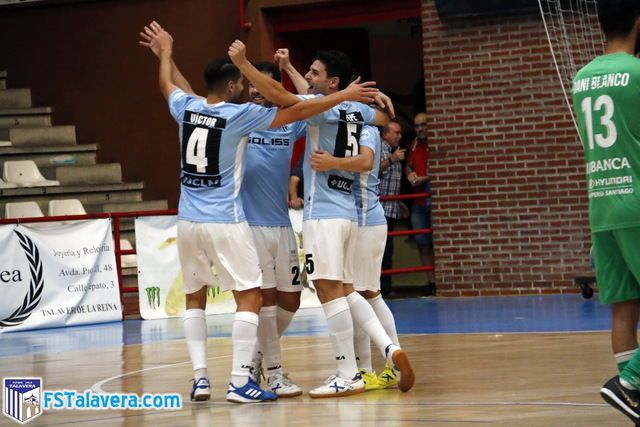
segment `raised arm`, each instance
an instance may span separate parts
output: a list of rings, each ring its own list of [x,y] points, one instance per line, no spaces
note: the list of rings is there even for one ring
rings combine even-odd
[[[287,108],[280,108],[270,126],[272,129],[292,122],[301,121],[330,109],[339,104],[345,101],[350,101],[368,103],[373,100],[373,96],[377,93],[377,89],[371,87],[376,82],[369,82],[359,83],[359,78],[343,90],[326,96],[320,96],[305,100]]]
[[[163,29],[154,20],[149,27],[145,26],[144,32],[139,33],[143,39],[138,43],[151,49],[154,54],[159,58],[159,82],[160,90],[164,97],[168,98],[171,93],[179,87],[174,80],[174,73],[173,69],[175,66],[172,57],[173,40],[170,34]]]
[[[240,41],[236,39],[229,48],[229,56],[233,63],[237,66],[240,71],[255,87],[265,98],[274,104],[284,107],[288,107],[296,104],[300,102],[299,98],[285,89],[280,83],[256,69],[246,58],[246,46]]]
[[[281,70],[285,71],[291,80],[294,85],[298,94],[307,94],[308,92],[309,85],[305,78],[296,70],[293,66],[290,61],[290,55],[288,49],[283,48],[277,50],[274,56],[274,59],[278,64]]]
[[[373,150],[368,147],[361,147],[361,151],[357,156],[347,157],[336,157],[325,151],[317,150],[312,153],[311,162],[311,166],[315,171],[322,172],[334,169],[338,169],[350,172],[368,172],[373,168],[374,156]]]
[[[157,38],[155,37],[156,33],[163,31],[167,33],[169,37],[173,40],[172,36],[155,21],[153,21],[149,26],[145,26],[144,31],[140,33],[142,40],[138,42],[143,46],[148,47],[152,52],[155,55],[160,59],[160,47]],[[176,86],[187,93],[196,95],[190,84],[180,71],[172,58],[171,61],[171,79]]]
[[[172,67],[172,79],[177,86],[185,92],[187,93],[196,95],[194,91],[189,83],[179,70],[173,59],[171,60]]]

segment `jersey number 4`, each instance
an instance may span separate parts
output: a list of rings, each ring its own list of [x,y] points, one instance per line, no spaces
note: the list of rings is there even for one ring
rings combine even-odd
[[[193,174],[213,175],[215,176],[219,175],[219,161],[220,143],[223,129],[199,127],[191,124],[185,123],[183,126],[183,171]]]

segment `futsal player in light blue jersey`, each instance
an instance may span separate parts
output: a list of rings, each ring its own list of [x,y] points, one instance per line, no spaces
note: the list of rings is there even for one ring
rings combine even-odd
[[[354,266],[353,282],[345,283],[344,288],[354,321],[354,347],[360,373],[365,383],[365,390],[373,390],[391,387],[397,384],[401,391],[407,391],[414,386],[415,375],[406,355],[400,348],[393,315],[380,295],[380,275],[387,234],[387,225],[382,206],[379,201],[379,176],[381,153],[380,135],[376,128],[371,126],[364,126],[359,141],[361,152],[358,156],[347,158],[336,157],[325,153],[313,153],[311,163],[315,171],[342,170],[355,172],[353,190],[358,219],[358,226],[355,251],[358,259]],[[387,363],[379,378],[373,370],[371,361],[370,338],[372,338]]]
[[[353,335],[353,322],[357,323],[373,337],[385,335],[384,329],[375,316],[366,301],[350,287],[342,285],[352,283],[357,229],[357,214],[352,192],[353,172],[358,170],[351,160],[359,156],[360,148],[359,141],[362,128],[365,124],[385,124],[390,116],[365,104],[346,102],[307,120],[308,125],[304,167],[305,195],[303,232],[307,273],[316,288],[327,320],[338,367],[337,374],[332,376],[321,386],[310,391],[310,397],[339,397],[364,392],[365,385],[358,370],[354,352]],[[349,58],[341,52],[326,51],[318,53],[305,78],[311,95],[301,97],[317,99],[331,95],[347,85],[351,79],[351,67]],[[254,69],[244,56],[244,45],[236,40],[229,51],[232,60],[265,97],[275,103],[287,103],[294,94],[284,95],[269,90],[269,80]],[[413,385],[412,373],[406,354],[398,347],[391,343],[385,350],[394,363],[402,365],[407,373],[407,383]],[[312,167],[312,154],[320,159],[332,156],[344,160],[344,168],[319,171]],[[377,322],[370,322],[372,316]],[[347,165],[355,167],[350,170]]]
[[[161,92],[168,101],[171,114],[178,123],[181,152],[181,194],[178,211],[178,249],[186,297],[186,310],[184,316],[185,337],[195,373],[195,377],[191,396],[192,400],[209,400],[210,392],[206,361],[207,328],[205,314],[207,286],[213,286],[214,280],[211,267],[214,266],[224,290],[232,290],[238,307],[232,327],[233,354],[231,379],[226,396],[227,400],[240,403],[260,402],[277,399],[275,394],[262,389],[249,378],[251,358],[256,339],[259,312],[262,302],[260,289],[262,277],[252,235],[247,223],[239,194],[244,172],[244,157],[248,135],[252,132],[285,125],[315,115],[348,99],[367,100],[376,91],[367,87],[371,84],[353,85],[330,99],[283,103],[281,108],[266,108],[253,104],[236,104],[243,90],[242,76],[237,68],[226,59],[214,60],[205,68],[205,80],[208,92],[206,98],[195,95],[187,81],[179,72],[172,58],[173,38],[154,21],[143,31],[141,44],[151,49],[159,57],[159,84]],[[288,93],[275,81],[274,90]]]
[[[387,224],[384,214],[384,210],[379,200],[379,178],[382,146],[378,129],[366,125],[361,134],[360,143],[362,147],[367,147],[374,151],[373,167],[370,171],[355,174],[353,189],[358,217],[358,232],[355,252],[359,261],[355,264],[353,288],[367,300],[384,329],[386,335],[380,335],[378,330],[373,330],[377,336],[376,343],[386,357],[384,350],[390,343],[400,347],[393,314],[383,299],[380,292],[380,276],[387,235]],[[371,360],[370,337],[367,332],[356,324],[354,326],[354,343],[356,359],[367,390],[388,388],[398,384],[398,373],[394,368],[394,364],[387,360],[384,371],[378,376],[373,369]],[[405,382],[411,374],[405,372],[404,378]],[[404,382],[402,388],[408,387]],[[334,163],[336,168],[340,166]]]
[[[304,136],[307,124],[302,121],[277,128],[254,132],[249,135],[246,156],[246,170],[240,194],[248,223],[252,232],[262,272],[262,307],[259,313],[258,340],[252,363],[254,380],[260,385],[263,357],[267,375],[267,386],[279,397],[294,397],[302,394],[302,389],[283,372],[281,356],[280,338],[300,305],[301,284],[296,240],[288,212],[288,188],[290,165],[295,141]],[[260,62],[255,65],[258,70],[276,81],[281,81],[280,69],[272,62]],[[273,107],[254,86],[249,84],[249,97],[252,103],[266,107]]]

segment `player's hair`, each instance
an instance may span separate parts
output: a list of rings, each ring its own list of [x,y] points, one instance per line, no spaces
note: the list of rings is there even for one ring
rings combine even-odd
[[[624,37],[630,33],[636,21],[640,16],[640,2],[637,0],[598,0],[598,15],[601,27],[607,38]]]
[[[254,64],[255,68],[262,73],[266,73],[271,74],[272,78],[280,83],[282,81],[282,77],[279,68],[275,63],[267,61],[262,61]]]
[[[318,60],[325,66],[328,77],[339,77],[339,84],[338,88],[341,90],[346,88],[350,84],[352,73],[352,66],[351,59],[344,52],[332,50],[323,50],[315,53],[314,60]]]
[[[221,59],[212,60],[206,67],[204,73],[204,78],[207,88],[210,93],[214,93],[222,91],[229,81],[238,81],[242,76],[240,70],[228,59]]]

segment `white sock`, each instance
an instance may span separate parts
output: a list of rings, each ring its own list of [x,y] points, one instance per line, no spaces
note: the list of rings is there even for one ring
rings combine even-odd
[[[633,385],[622,378],[618,378],[620,383],[625,389],[630,390],[635,390],[635,388]]]
[[[637,348],[636,349],[614,354],[614,357],[618,365],[622,363],[630,361]]]
[[[201,309],[188,309],[184,312],[183,319],[183,323],[188,350],[196,379],[203,377],[208,378],[206,361],[207,327],[205,311]]]
[[[353,325],[349,305],[344,297],[341,297],[323,304],[322,305],[328,324],[329,333],[333,347],[338,367],[337,373],[339,377],[351,380],[358,373],[353,344]]]
[[[278,336],[282,336],[283,332],[287,329],[293,318],[296,312],[291,312],[284,309],[278,306],[277,309],[277,324]]]
[[[196,380],[202,378],[207,378],[208,380],[208,370],[205,368],[201,369],[194,370],[194,377]]]
[[[382,353],[383,357],[387,356],[385,350],[390,345],[394,344],[387,334],[381,323],[378,319],[371,305],[357,292],[353,292],[346,297],[352,315],[354,324],[356,324],[364,330]]]
[[[262,350],[264,357],[265,366],[268,376],[282,372],[281,361],[280,337],[278,333],[276,314],[277,309],[275,305],[272,306],[262,307],[259,314],[258,339],[259,346]]]
[[[368,372],[373,371],[372,364],[371,355],[370,338],[364,330],[354,323],[354,347],[356,358],[357,365],[359,369],[364,369]]]
[[[394,316],[390,309],[380,294],[375,297],[367,300],[372,307],[375,313],[386,332],[389,337],[395,345],[400,346],[396,328]]]
[[[248,381],[253,353],[257,340],[257,333],[259,318],[257,314],[252,312],[242,311],[244,312],[236,312],[232,327],[232,333],[233,353],[231,379],[232,384],[236,387],[243,387]]]

